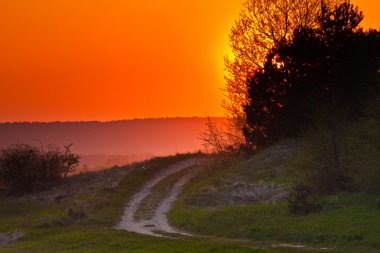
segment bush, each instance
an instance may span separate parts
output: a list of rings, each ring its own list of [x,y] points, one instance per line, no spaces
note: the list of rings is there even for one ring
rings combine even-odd
[[[60,151],[58,148],[50,147],[46,150],[29,145],[25,144],[15,144],[7,147],[0,151],[0,184],[7,189],[8,194],[24,194],[39,190],[43,190],[48,188],[61,179],[66,177],[68,173],[73,172],[75,168],[79,163],[79,157],[71,153],[70,146],[66,146],[64,152]]]
[[[349,171],[357,190],[363,191],[369,193],[380,194],[380,145],[379,147],[380,139],[380,132],[379,123],[374,121],[363,121],[351,127],[351,132],[348,139],[349,139],[348,153],[350,158],[348,163]]]
[[[314,212],[318,212],[320,211],[322,207],[320,203],[319,204],[319,199],[312,190],[309,186],[303,185],[302,184],[294,187],[290,193],[289,197],[288,198],[288,208],[291,213],[297,215],[306,215]]]
[[[353,189],[353,183],[349,171],[349,162],[348,141],[347,137],[348,133],[347,126],[349,125],[343,116],[337,112],[329,113],[327,109],[318,115],[314,127],[306,132],[301,143],[301,152],[294,165],[295,169],[294,174],[297,184],[304,184],[309,186],[315,193],[322,194],[330,194]]]
[[[358,122],[354,123],[349,122],[344,118],[344,114],[337,111],[329,113],[324,112],[315,123],[314,128],[309,130],[303,138],[301,146],[302,151],[298,157],[293,163],[293,176],[297,184],[307,184],[316,194],[332,194],[343,191],[363,191],[371,193],[380,193],[380,150],[380,129],[377,121],[370,119],[362,119]]]

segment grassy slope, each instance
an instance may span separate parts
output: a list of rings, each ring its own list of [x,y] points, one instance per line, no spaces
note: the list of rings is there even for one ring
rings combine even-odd
[[[310,244],[319,244],[334,245],[332,244],[355,246],[366,246],[379,248],[380,244],[379,234],[380,234],[379,220],[380,212],[364,203],[359,204],[355,203],[347,205],[343,207],[304,217],[297,217],[289,215],[284,204],[270,205],[249,205],[235,206],[220,208],[190,208],[182,203],[177,205],[170,215],[172,222],[179,227],[198,233],[218,236],[256,240],[277,240],[285,242],[298,242]],[[360,196],[349,196],[350,201],[360,200]],[[343,204],[345,196],[338,196],[342,198],[335,202]]]
[[[252,204],[225,206],[210,206],[200,207],[189,205],[189,201],[197,198],[207,185],[213,184],[216,188],[221,183],[214,179],[220,177],[219,173],[215,171],[215,175],[205,176],[199,176],[197,181],[190,185],[186,186],[184,194],[169,214],[169,218],[172,224],[182,229],[197,233],[216,236],[254,240],[269,240],[298,243],[303,243],[309,245],[326,245],[330,247],[342,247],[348,251],[351,247],[354,252],[375,252],[380,250],[380,209],[375,206],[375,197],[362,194],[342,194],[330,197],[324,200],[326,203],[325,208],[321,213],[298,217],[288,214],[286,203],[272,204]],[[282,157],[274,158],[271,148],[247,160],[236,163],[229,168],[221,169],[220,174],[225,178],[237,174],[244,175],[254,181],[265,180],[269,182],[283,182],[286,178],[286,168],[279,174],[274,177],[272,172],[278,166],[278,162],[287,163]],[[265,157],[270,157],[272,154],[273,160],[263,163]]]
[[[239,243],[205,239],[189,239],[184,238],[176,240],[150,237],[111,229],[119,220],[125,205],[134,192],[157,173],[171,164],[190,157],[192,155],[183,155],[179,156],[154,159],[138,165],[135,171],[128,166],[120,170],[129,171],[116,188],[108,187],[107,185],[95,188],[90,192],[75,197],[61,203],[48,204],[36,200],[32,201],[24,198],[3,199],[0,203],[0,232],[20,230],[25,233],[24,237],[17,242],[6,247],[0,247],[0,252],[137,252],[155,252],[159,253],[182,252],[263,252],[267,253],[272,252],[286,253],[291,252],[304,252],[303,250],[275,249],[261,250]],[[167,186],[171,185],[174,178],[180,176],[180,172],[157,185],[157,191],[163,191]],[[80,218],[70,217],[67,212],[70,208],[76,211],[83,211],[87,216]]]
[[[247,248],[234,246],[227,246],[215,243],[200,242],[196,242],[180,240],[162,239],[109,229],[104,229],[67,228],[63,229],[53,229],[33,231],[24,239],[20,242],[10,247],[1,249],[0,252],[36,252],[35,249],[39,252],[140,252],[155,252],[159,253],[180,252],[256,252]]]
[[[0,204],[0,231],[12,231],[19,229],[25,233],[24,237],[18,242],[7,247],[0,248],[0,252],[155,252],[159,253],[182,252],[255,252],[259,253],[324,252],[320,250],[310,249],[276,248],[267,248],[272,243],[267,241],[258,243],[241,241],[228,241],[214,238],[178,238],[177,240],[160,238],[155,238],[122,231],[117,231],[112,228],[118,221],[125,205],[134,192],[158,172],[167,166],[189,156],[172,157],[155,159],[140,165],[140,169],[130,171],[123,179],[118,187],[112,188],[105,186],[99,187],[88,193],[58,204],[43,204],[37,201],[14,199],[3,200]],[[220,236],[259,239],[268,239],[264,236],[256,236],[260,231],[253,235],[252,229],[248,230],[251,236],[243,236],[247,228],[261,220],[260,226],[266,226],[263,212],[255,206],[235,206],[224,208],[199,208],[193,209],[180,202],[173,211],[171,217],[178,220],[183,222],[182,226],[206,234],[212,234]],[[218,177],[212,167],[206,174],[205,178],[198,176],[192,184],[195,188],[217,182],[222,176],[226,176],[229,170],[224,170]],[[179,177],[182,173],[177,173],[156,186],[155,190],[162,193],[172,184],[174,179]],[[70,218],[67,213],[68,208],[85,210],[86,218]],[[337,248],[328,252],[351,252],[344,249]],[[255,222],[251,219],[258,213],[262,215]],[[363,252],[372,252],[367,247]],[[192,194],[188,186],[187,194]],[[255,245],[259,245],[259,250]],[[357,250],[352,252],[362,252]]]
[[[60,203],[48,203],[36,200],[31,200],[27,198],[17,198],[3,199],[0,203],[0,231],[5,231],[17,229],[50,228],[50,227],[78,225],[82,226],[111,227],[117,223],[121,216],[128,199],[131,197],[134,192],[157,173],[171,164],[186,158],[191,157],[191,155],[180,155],[171,157],[153,159],[148,162],[141,163],[135,166],[127,166],[121,169],[128,173],[115,188],[110,185],[103,185],[96,187],[90,191],[76,196]],[[77,218],[72,217],[68,214],[69,208],[78,213],[83,212],[86,217]],[[86,185],[86,178],[84,178],[82,183]],[[103,175],[98,175],[101,179]]]

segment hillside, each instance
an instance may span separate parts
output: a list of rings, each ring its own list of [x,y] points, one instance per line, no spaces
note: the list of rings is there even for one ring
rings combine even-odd
[[[378,227],[372,225],[379,222],[379,210],[374,204],[374,196],[359,194],[339,194],[325,199],[329,204],[326,209],[319,213],[301,217],[287,214],[285,203],[274,201],[272,197],[283,191],[286,168],[297,151],[291,147],[297,143],[289,142],[277,145],[251,157],[227,162],[220,159],[206,159],[198,154],[188,154],[154,159],[144,162],[97,172],[83,174],[71,177],[62,184],[46,192],[35,193],[22,197],[3,197],[0,203],[0,252],[137,252],[141,253],[146,252],[259,252],[268,253],[323,252],[339,253],[344,252],[379,252]],[[195,166],[185,163],[198,158],[203,162]],[[176,198],[180,194],[172,210],[166,215]],[[189,180],[181,193],[184,180]],[[246,180],[237,183],[238,178]],[[270,186],[278,185],[279,189]]]
[[[71,177],[63,184],[49,191],[16,198],[3,198],[0,202],[0,252],[98,252],[127,252],[146,253],[155,252],[159,253],[180,252],[221,252],[225,253],[240,252],[245,253],[252,252],[251,247],[224,242],[217,240],[199,240],[195,238],[177,238],[178,240],[163,237],[157,238],[133,233],[123,230],[117,230],[113,227],[120,221],[124,207],[139,188],[164,171],[171,165],[196,156],[189,154],[169,157],[157,158],[148,161],[127,166],[103,171],[83,174]],[[288,252],[290,251],[265,251],[262,252]]]

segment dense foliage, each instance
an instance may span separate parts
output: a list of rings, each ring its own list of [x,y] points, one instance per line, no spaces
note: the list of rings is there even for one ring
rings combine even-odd
[[[70,146],[66,146],[64,151],[62,151],[57,148],[49,147],[46,151],[43,147],[39,148],[25,144],[16,144],[6,147],[0,151],[0,185],[10,194],[24,194],[39,190],[47,189],[62,178],[66,178],[69,173],[73,172],[79,163],[79,157],[71,153]]]
[[[306,214],[320,209],[318,199],[321,195],[332,194],[344,191],[363,191],[371,193],[380,193],[378,183],[380,176],[379,120],[377,113],[379,105],[380,71],[380,32],[372,29],[366,31],[358,27],[364,15],[348,1],[335,6],[324,5],[322,1],[316,24],[310,25],[298,25],[290,37],[285,37],[274,44],[267,54],[264,64],[251,73],[247,73],[247,97],[244,109],[246,121],[243,131],[247,144],[254,148],[261,148],[284,138],[291,138],[303,134],[300,154],[294,165],[292,173],[294,183],[289,200],[289,210],[295,214]]]
[[[364,31],[357,27],[363,18],[362,13],[355,8],[348,1],[335,8],[323,7],[319,17],[319,24],[316,28],[301,26],[295,29],[292,38],[281,40],[268,54],[264,66],[256,70],[248,82],[248,100],[245,109],[247,121],[247,126],[244,130],[244,134],[248,143],[253,146],[262,146],[284,137],[291,137],[297,135],[300,131],[309,127],[314,117],[322,111],[336,110],[338,114],[344,112],[349,119],[355,119],[363,114],[364,102],[373,94],[377,92],[380,66],[380,33],[375,30]]]
[[[267,53],[275,46],[283,41],[291,38],[295,29],[302,27],[320,27],[319,16],[322,8],[320,0],[245,0],[243,5],[244,7],[231,30],[230,37],[230,46],[233,57],[225,56],[225,65],[227,73],[225,77],[226,83],[225,89],[226,95],[226,99],[223,104],[231,123],[229,129],[226,133],[233,145],[240,144],[245,144],[244,137],[241,130],[246,126],[246,117],[243,108],[247,103],[248,92],[246,84],[252,73],[258,68],[262,68],[265,62]],[[343,2],[345,0],[323,0],[324,6],[331,7]]]

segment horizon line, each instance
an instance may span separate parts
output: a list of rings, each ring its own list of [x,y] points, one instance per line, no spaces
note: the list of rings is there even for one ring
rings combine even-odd
[[[166,117],[156,117],[138,118],[122,119],[108,120],[102,121],[104,120],[65,120],[45,121],[0,121],[0,124],[7,124],[28,123],[107,123],[122,122],[128,121],[149,120],[156,120],[183,119],[194,119],[215,118],[228,118],[225,116],[189,116],[185,117],[181,116],[173,117],[174,116],[168,117],[170,116]]]

